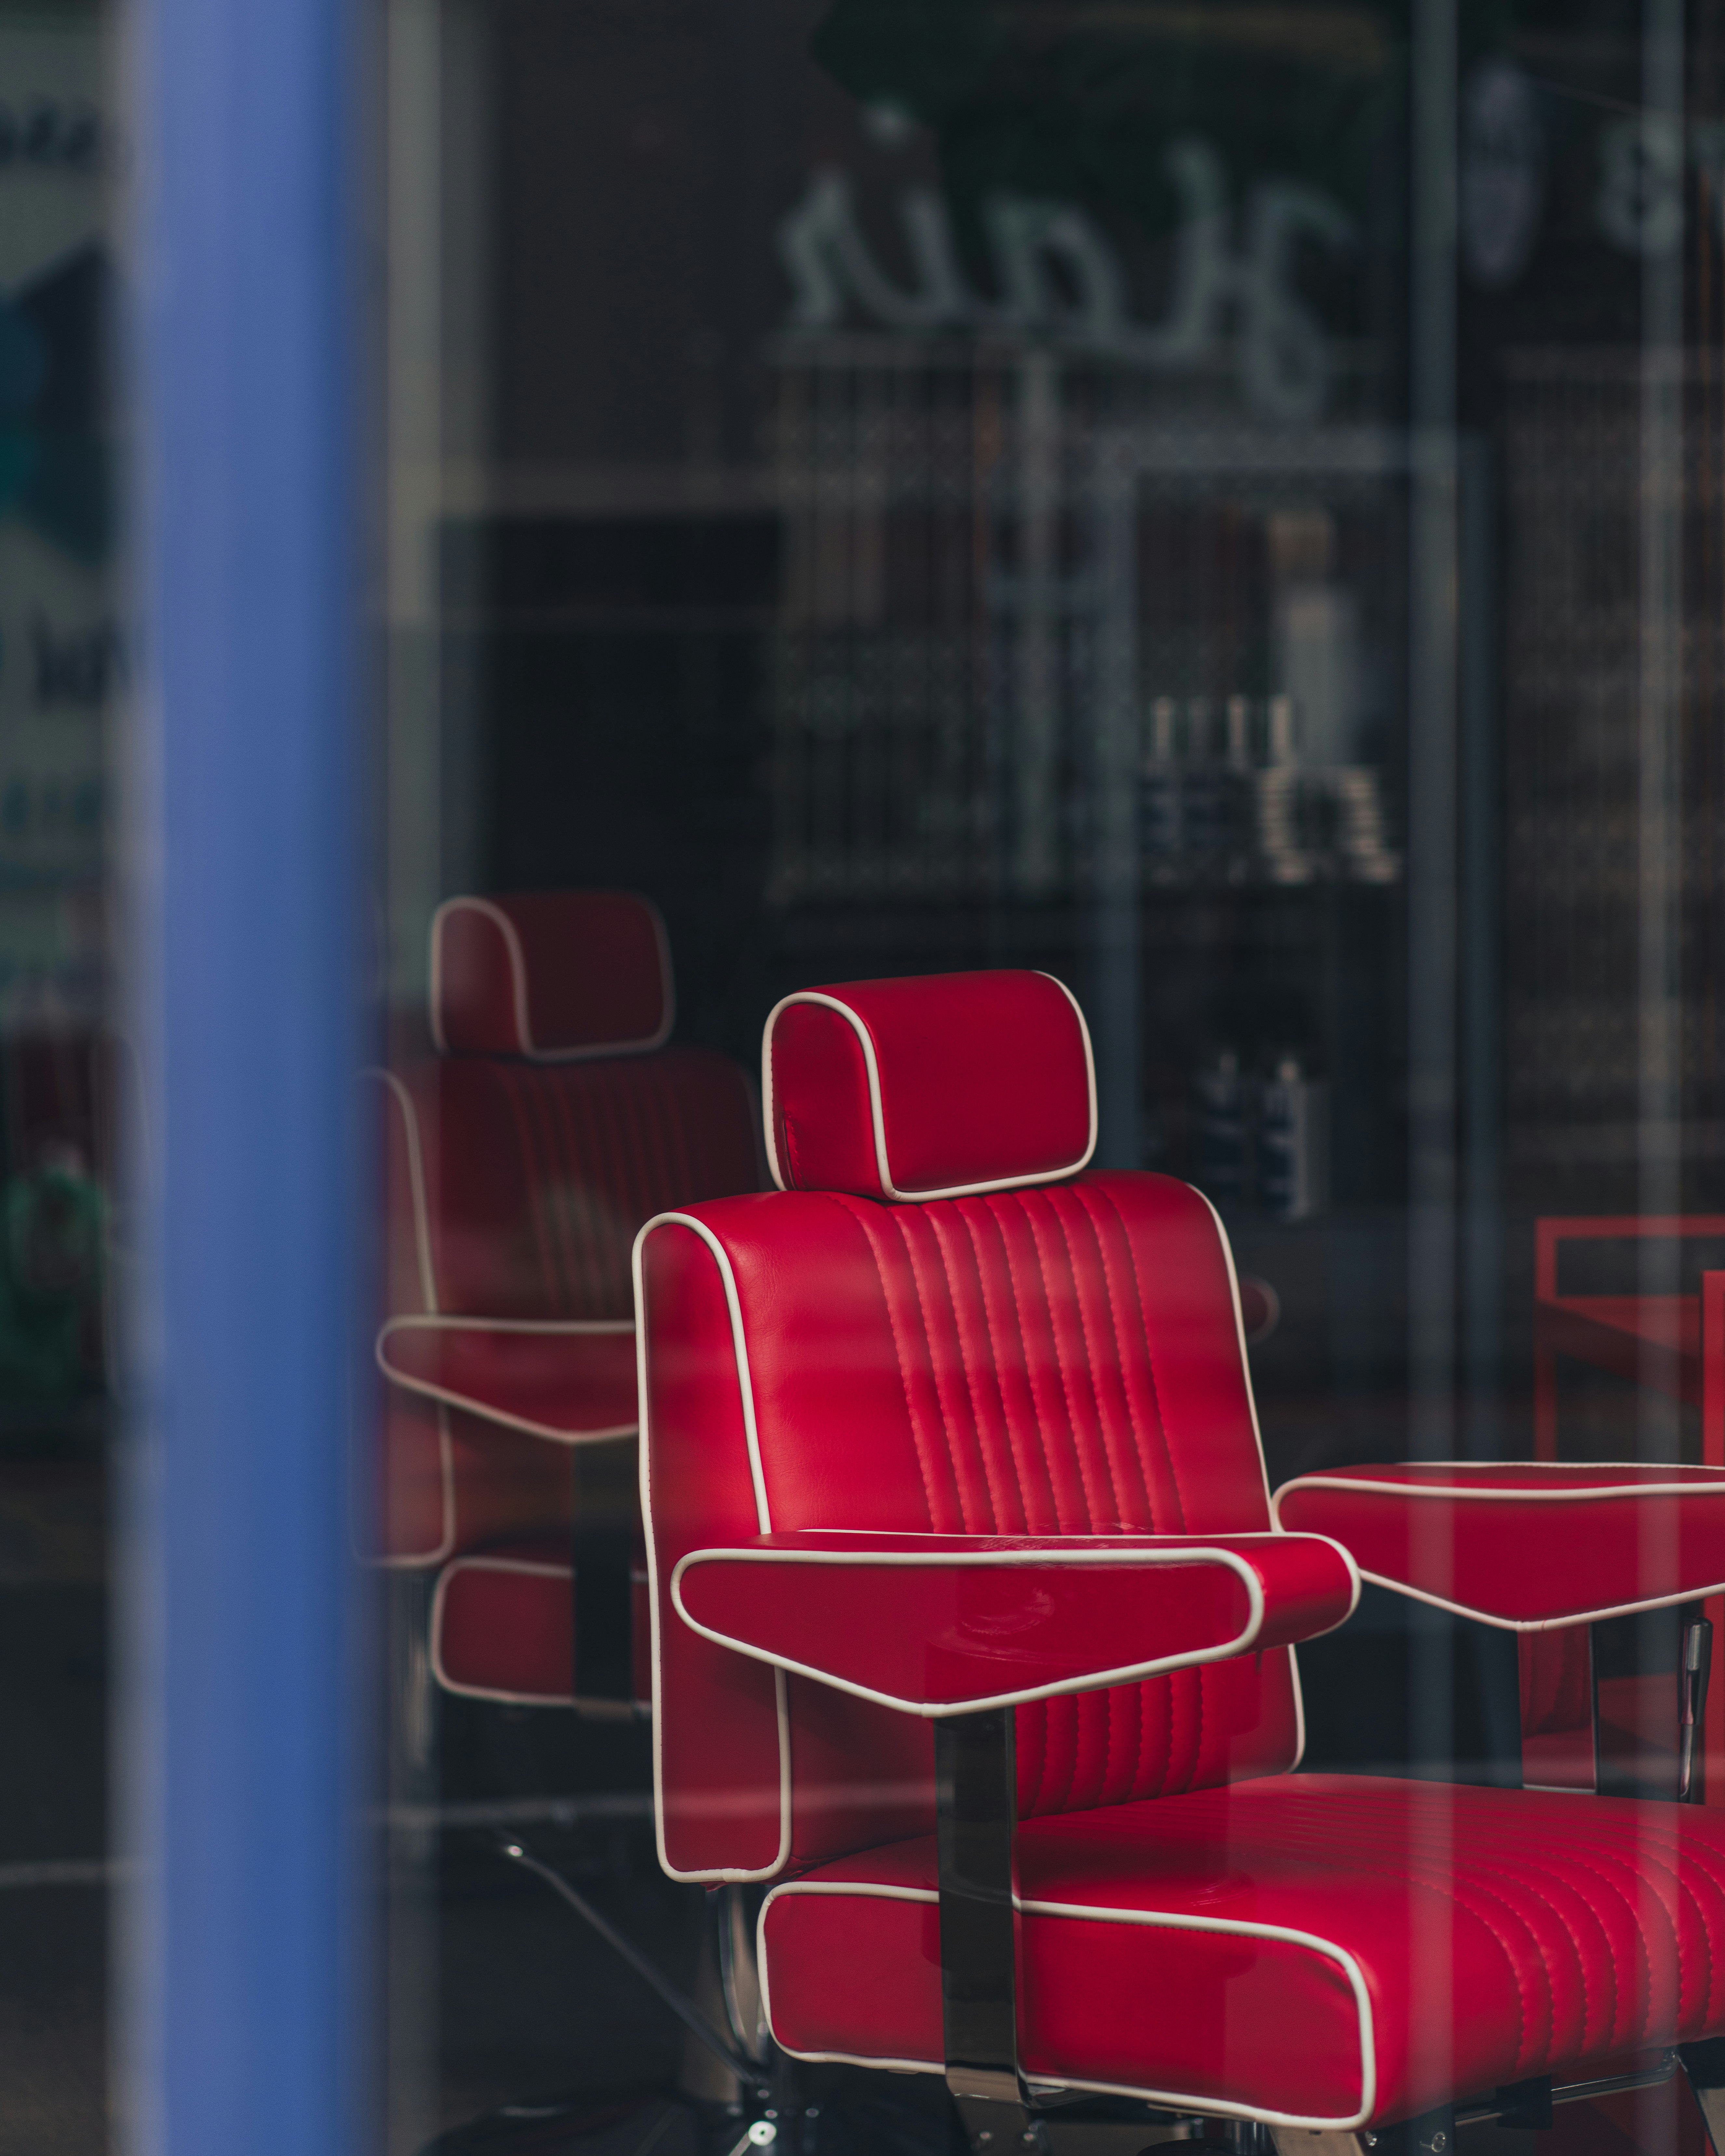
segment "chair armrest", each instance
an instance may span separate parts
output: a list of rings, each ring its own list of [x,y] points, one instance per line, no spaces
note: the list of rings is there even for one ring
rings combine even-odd
[[[1502,1629],[1533,1632],[1674,1604],[1725,1589],[1725,1470],[1699,1467],[1434,1462],[1319,1471],[1283,1485],[1272,1501],[1276,1517],[1286,1530],[1331,1536],[1351,1551],[1367,1581]]]
[[[691,1551],[679,1561],[670,1583],[672,1607],[696,1632],[741,1653],[902,1711],[931,1717],[1011,1706],[1062,1693],[1135,1681],[1164,1671],[1282,1645],[1333,1629],[1353,1610],[1360,1589],[1348,1552],[1317,1536],[1003,1537],[808,1532],[764,1537],[740,1547]]]
[[[375,1347],[377,1365],[393,1384],[498,1424],[558,1443],[577,1445],[634,1435],[639,1424],[634,1327],[631,1321],[576,1322],[505,1321],[470,1317],[410,1316],[393,1318],[382,1327]]]

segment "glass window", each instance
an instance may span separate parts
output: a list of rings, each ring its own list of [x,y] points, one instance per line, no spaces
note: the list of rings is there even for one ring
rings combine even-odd
[[[1725,48],[1717,10],[1676,0],[394,0],[387,14],[387,842],[378,871],[387,1001],[377,1554],[388,1614],[390,2147],[479,2150],[501,2107],[544,2107],[545,2128],[694,2145],[798,2118],[813,2148],[944,2146],[947,2094],[886,2006],[832,2004],[834,1968],[866,1967],[876,2004],[932,1978],[937,1930],[890,1947],[788,1912],[762,2000],[756,1922],[773,1881],[915,1838],[954,1756],[862,1675],[913,1589],[847,1603],[816,1567],[773,1610],[771,1652],[707,1589],[706,1631],[641,1515],[634,1322],[664,1517],[812,1532],[1093,1536],[1267,1531],[1270,1491],[1299,1482],[1282,1523],[1347,1545],[1368,1577],[1357,1609],[1299,1650],[1015,1713],[1020,1822],[1230,1790],[1213,1906],[1297,1754],[1345,1846],[1296,1922],[1266,1884],[1256,1907],[1305,1935],[1359,1887],[1378,1831],[1405,1850],[1429,1831],[1433,1890],[1487,1930],[1488,1868],[1532,1898],[1547,1834],[1631,1835],[1624,1892],[1649,1915],[1661,1862],[1648,1837],[1725,1802],[1725,1633],[1702,1530],[1725,1467],[1725,1188],[1718,975]],[[1216,2140],[1322,2125],[1353,2131],[1300,2080],[1302,2025],[1264,1958],[1208,1975],[1207,2066],[1147,2061],[1107,1999],[1152,1980],[1124,1960],[1070,2025],[1019,2024],[1047,2082],[1149,2092],[1152,2127]],[[1655,2154],[1700,2145],[1664,2023],[1471,2052],[1452,2027],[1448,1976],[1382,2006],[1416,2062],[1355,2125],[1459,2105],[1471,2132],[1544,2121],[1547,2082],[1613,2084],[1558,2111]],[[736,1433],[677,1358],[753,1358],[740,1381],[756,1453],[723,1499],[700,1481]],[[1021,977],[1052,976],[1082,1008],[1094,1087],[1095,1149],[1070,1185],[1068,1005]],[[776,1712],[796,1807],[839,1821],[775,1842],[753,1782]],[[710,1338],[689,1312],[717,1288],[654,1217],[691,1208],[736,1274]],[[805,1232],[838,1193],[875,1271]],[[1023,1964],[1020,2000],[1080,1996],[1080,1963]],[[898,1001],[781,1000],[832,984],[929,982]],[[1132,1183],[1118,1230],[1062,1209]],[[817,2062],[762,2081],[768,2029]]]

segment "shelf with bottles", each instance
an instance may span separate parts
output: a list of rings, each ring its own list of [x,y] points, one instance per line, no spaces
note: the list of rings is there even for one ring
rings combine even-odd
[[[1248,1069],[1236,1050],[1224,1048],[1195,1073],[1192,1086],[1191,1147],[1195,1180],[1220,1209],[1231,1212],[1247,1207],[1270,1219],[1291,1222],[1317,1217],[1329,1203],[1330,1103],[1327,1083],[1310,1075],[1301,1056],[1291,1051],[1276,1054],[1260,1072]]]
[[[1403,876],[1403,856],[1392,844],[1380,771],[1367,764],[1307,764],[1296,752],[1294,701],[1286,694],[1256,699],[1235,694],[1216,703],[1204,697],[1155,696],[1147,710],[1139,774],[1142,879],[1151,887],[1268,886],[1284,889],[1317,883],[1394,884]]]
[[[1316,880],[1299,887],[1250,885],[1145,888],[1140,911],[1140,1120],[1148,1161],[1196,1183],[1230,1216],[1297,1221],[1394,1200],[1404,1186],[1405,1012],[1395,970],[1406,947],[1402,886]]]

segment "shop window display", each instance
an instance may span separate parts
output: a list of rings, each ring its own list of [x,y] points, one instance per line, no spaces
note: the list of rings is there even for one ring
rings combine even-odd
[[[373,2096],[361,2138],[398,2156],[1141,2153],[1179,2139],[1250,2156],[1496,2156],[1531,2131],[1550,2156],[1702,2156],[1724,2130],[1725,1091],[1719,1006],[1725,729],[1725,15],[1699,0],[388,0],[259,79],[264,0],[226,41],[174,6],[0,5],[0,2148],[139,2148],[185,2092],[148,2086],[162,2030],[279,2002],[227,1979],[163,1999],[142,1982],[252,1876],[312,1878],[324,1840],[362,1852],[316,1919],[355,1948],[321,2008]],[[287,1210],[340,1212],[366,1368],[305,1440],[302,1509],[246,1482],[150,1358],[246,1389],[186,1283],[265,1280],[285,1237],[243,1173],[198,1211],[228,1009],[198,968],[244,913],[243,977],[331,1049],[372,1145],[351,1220],[338,1115],[291,1161]],[[315,772],[295,902],[206,921],[162,833],[234,859]],[[169,1634],[272,1582],[306,1645],[203,1724],[225,1675]],[[308,1702],[346,1686],[344,1587],[358,1577],[370,1752],[354,1789]],[[366,1025],[331,1017],[341,854],[359,827]],[[305,1070],[275,1040],[241,1074],[285,1132]],[[345,697],[343,754],[248,767],[236,742],[311,742]],[[335,159],[296,197],[264,157],[292,140]],[[273,1389],[339,1353],[303,1314]],[[192,1219],[218,1254],[159,1247],[152,1222]],[[268,650],[283,701],[223,690]],[[334,197],[364,196],[357,261]]]
[[[1036,8],[398,0],[388,18],[387,1063],[405,1098],[471,1052],[434,1040],[434,924],[461,898],[547,921],[604,891],[646,901],[676,954],[670,1045],[762,1075],[765,1154],[710,1188],[695,1147],[657,1183],[625,1075],[612,1122],[577,1126],[528,1032],[500,1050],[527,1190],[508,1234],[565,1269],[658,1215],[629,1296],[460,1314],[519,1325],[633,1322],[650,1427],[572,1446],[569,1433],[634,1429],[549,1359],[490,1451],[474,1388],[504,1382],[408,1280],[388,1399],[401,1417],[463,1421],[456,1511],[518,1454],[526,1511],[398,1569],[391,1599],[389,2138],[468,2149],[514,2133],[729,2148],[796,2134],[811,2148],[963,2145],[967,2132],[1063,2148],[1084,2123],[1055,2082],[1137,2092],[1118,2146],[1315,2131],[1702,2147],[1716,2030],[1701,2016],[1476,2056],[1446,2034],[1445,2065],[1370,2071],[1399,2093],[1284,2102],[1261,1958],[1219,1990],[1204,2072],[1127,2058],[1100,2003],[1043,2024],[1072,1990],[1020,1926],[1017,2034],[967,2067],[951,1952],[959,1859],[906,1860],[911,1919],[876,1969],[818,1892],[933,1823],[932,1784],[1000,1825],[1000,1774],[919,1693],[904,1727],[879,1604],[840,1596],[792,1550],[773,1596],[704,1559],[674,1589],[654,1522],[654,1388],[665,1389],[665,1473],[696,1476],[679,1358],[722,1245],[760,1514],[688,1550],[781,1532],[773,1459],[798,1531],[1076,1537],[1269,1532],[1338,1544],[1364,1579],[1299,1645],[1297,1742],[1233,1769],[1135,1776],[1103,1752],[1082,1818],[1412,1781],[1435,1892],[1469,1907],[1487,1871],[1532,1895],[1539,1868],[1516,1820],[1639,1882],[1681,1873],[1725,1792],[1724,1573],[1710,1556],[1720,1376],[1721,23],[1676,1]],[[1241,1293],[1210,1376],[1250,1385],[1264,1516],[1084,1502],[1014,1510],[976,1404],[1020,1372],[1045,1463],[1064,1457],[1127,1351],[1101,1343],[1071,1207],[1116,1176],[1221,1230]],[[665,1669],[697,1651],[732,1705],[701,1741],[716,1758],[777,1683],[792,1760],[832,1774],[834,1825],[741,1856],[667,1811]],[[988,1503],[837,1501],[864,1436],[823,1435],[854,1404],[817,1394],[836,1367],[865,1394],[886,1348],[865,1350],[864,1289],[834,1258],[824,1306],[764,1223],[845,1209],[874,1254],[927,1491],[975,1427]],[[1009,1142],[1055,1019],[1041,1013],[965,1071],[962,1158],[944,1181],[890,1166],[924,1092],[954,1095],[965,983],[1058,982],[1082,1011],[1096,1109],[1089,1165],[1056,1147],[1026,1168]],[[769,1014],[923,983],[927,1023],[871,1033],[835,1124],[775,1122]],[[1117,1329],[1137,1311],[1158,1363],[1184,1279],[1096,1257]],[[507,993],[572,1009],[596,947],[567,927],[537,943]],[[1026,1788],[1040,1729],[1111,1712],[1017,1708],[1019,1854],[1081,1813]],[[995,1295],[972,1184],[1056,1194],[998,1202],[1029,1225]],[[1156,1419],[1125,1378],[1111,1473]],[[631,1646],[608,1697],[580,1679],[593,1639]],[[1446,1979],[1408,1993],[1409,2024],[1449,2030]],[[1245,1680],[1145,1678],[1158,1709]],[[843,1716],[894,1794],[856,1795]],[[828,1983],[860,1958],[877,2026]],[[635,1466],[644,1442],[650,1502],[631,1565]]]
[[[1710,0],[385,0],[358,161],[371,191],[380,812],[363,939],[372,953],[375,1397],[359,1397],[351,1541],[377,1610],[375,2142],[401,2155],[961,2148],[1004,2134],[1077,2156],[1090,2086],[1113,2148],[1181,2138],[1264,2156],[1264,2138],[1557,2133],[1556,2156],[1702,2156],[1724,2023],[1698,1995],[1725,1795],[1725,18]],[[135,150],[114,12],[78,0],[0,8],[0,2146],[126,2144],[108,2090],[110,1497],[137,1281],[145,1077],[114,979],[121,739],[137,671],[115,391],[116,275]],[[1020,1821],[1020,1898],[1137,1815],[1180,1820],[1194,1906],[1307,1933],[1337,1949],[1314,1974],[1110,1933],[1118,2025],[1024,1920],[1001,1986],[1000,1821]],[[1112,1661],[1076,1656],[995,1574],[907,1569],[882,1544],[845,1588],[761,1535],[1281,1543],[1332,1566],[1296,1593],[1268,1573],[1183,1573],[1174,1644],[1152,1563],[1096,1575]],[[1433,1897],[1532,1943],[1470,1965],[1477,2023],[1357,1927],[1337,1873],[1371,1838],[1428,1836]],[[640,1502],[640,1386],[737,1386],[711,1232],[736,1273],[762,1487]],[[858,1195],[870,1077],[775,1122],[767,1023],[926,983],[927,1024],[872,1041],[881,1173],[925,1142],[924,1168]],[[1014,1152],[1067,1002],[982,1051],[974,983],[1069,991],[1086,1026],[1094,1140]],[[940,1990],[954,1850],[905,1854],[937,1821],[995,1836],[965,2071]],[[706,1815],[687,1793],[782,1686],[792,1810],[829,1809],[777,1864],[778,1752]],[[1168,1356],[1204,1359],[1221,1424],[1163,1447],[1173,1484],[1227,1455],[1230,1492],[1183,1512],[1157,1481]],[[1265,1856],[1282,1797],[1329,1808],[1308,1905]],[[1622,2006],[1608,2030],[1575,2005],[1541,1908],[1594,1932],[1575,1981]],[[772,1222],[839,1217],[863,1240],[822,1273]],[[1081,1232],[1111,1187],[1146,1212],[1086,1275]],[[1186,1980],[1209,2017],[1183,2060],[1148,2050]],[[973,1691],[1021,1625],[1045,1670]],[[1112,1676],[1115,1686],[978,1708],[976,1700]],[[890,1127],[933,1090],[955,1128]]]

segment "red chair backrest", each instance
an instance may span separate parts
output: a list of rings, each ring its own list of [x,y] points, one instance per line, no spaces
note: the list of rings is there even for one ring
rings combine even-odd
[[[840,985],[786,1000],[768,1021],[762,1070],[779,1193],[705,1204],[650,1225],[637,1246],[638,1306],[646,1339],[644,1481],[654,1584],[658,1809],[663,1861],[678,1876],[760,1877],[932,1825],[932,1750],[927,1725],[742,1658],[695,1635],[669,1608],[670,1575],[685,1552],[800,1528],[1052,1534],[1267,1531],[1272,1526],[1230,1250],[1212,1207],[1186,1184],[1144,1173],[1081,1173],[1095,1145],[1095,1090],[1088,1037],[1076,1003],[1045,975],[1002,973]],[[1302,1743],[1296,1674],[1288,1650],[1016,1710],[1022,1815],[1074,1811],[1288,1768]]]

